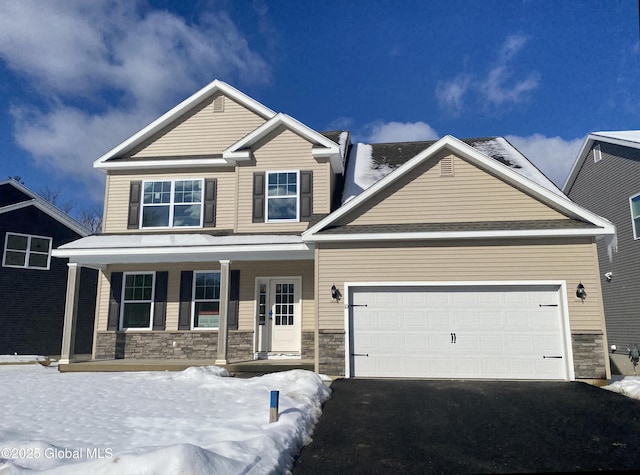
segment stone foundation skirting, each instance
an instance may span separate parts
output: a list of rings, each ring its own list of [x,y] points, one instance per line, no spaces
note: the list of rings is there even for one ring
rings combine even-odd
[[[313,331],[309,332],[303,331],[301,335],[301,359],[312,360],[315,356],[315,334]]]
[[[254,350],[254,333],[251,331],[234,331],[230,330],[228,333],[227,342],[227,360],[229,363],[243,361],[248,361],[253,360]]]
[[[115,359],[217,359],[218,331],[179,331],[173,332],[159,331],[150,331],[148,332],[98,332],[96,336],[96,360]]]
[[[319,330],[319,345],[320,351],[318,364],[320,373],[332,376],[345,376],[345,332],[342,330]]]
[[[572,338],[573,354],[575,375],[576,379],[606,379],[606,358],[604,346],[604,337],[602,333],[572,333]]]

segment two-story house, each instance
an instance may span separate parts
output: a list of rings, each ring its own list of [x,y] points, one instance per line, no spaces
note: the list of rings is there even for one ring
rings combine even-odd
[[[0,355],[14,354],[59,357],[63,330],[67,281],[67,259],[52,257],[52,249],[87,236],[90,232],[85,227],[18,181],[12,179],[0,180],[0,247],[2,254],[0,269],[0,325]],[[83,269],[75,339],[75,352],[85,355],[91,353],[93,332],[97,275],[96,271],[88,268]]]
[[[608,366],[602,300],[599,289],[596,240],[614,234],[612,224],[572,202],[502,137],[461,141],[449,135],[435,142],[351,145],[347,131],[320,133],[284,114],[277,113],[223,82],[216,80],[98,159],[94,166],[106,173],[104,232],[60,247],[54,254],[70,258],[69,295],[77,295],[77,269],[85,265],[100,269],[93,358],[202,359],[217,364],[265,358],[312,359],[318,372],[336,376],[350,376],[605,380]],[[62,364],[73,362],[71,347],[74,311],[67,313]]]
[[[633,374],[633,368],[628,357],[629,349],[640,344],[640,295],[634,291],[640,277],[640,130],[596,132],[586,138],[563,188],[564,192],[574,201],[611,221],[617,229],[617,253],[603,243],[597,247],[601,272],[599,277],[602,287],[609,345],[613,350],[611,356],[612,370],[618,374]]]

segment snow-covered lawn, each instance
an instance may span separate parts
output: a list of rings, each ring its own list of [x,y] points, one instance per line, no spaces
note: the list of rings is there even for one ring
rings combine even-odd
[[[0,421],[0,474],[29,473],[43,470],[55,474],[212,474],[276,474],[289,472],[298,451],[308,443],[314,426],[321,413],[321,405],[331,395],[319,376],[309,371],[295,370],[247,379],[226,377],[226,371],[216,367],[193,367],[181,372],[109,373],[59,373],[54,365],[50,367],[35,365],[0,365],[0,399],[2,406]],[[269,403],[271,390],[280,390],[280,417],[278,422],[269,424]]]

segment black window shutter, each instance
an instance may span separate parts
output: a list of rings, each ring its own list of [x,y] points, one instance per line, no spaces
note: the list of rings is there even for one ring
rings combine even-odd
[[[166,308],[168,276],[168,271],[163,271],[161,272],[156,272],[155,280],[154,307],[153,323],[152,330],[165,330],[166,314]]]
[[[191,311],[192,293],[193,271],[181,271],[180,294],[179,315],[178,330],[191,330]]]
[[[264,212],[265,208],[265,172],[257,172],[253,174],[253,207],[252,222],[256,223],[265,222]]]
[[[203,227],[215,227],[216,209],[217,179],[205,179],[204,198],[204,212]]]
[[[311,217],[313,213],[313,171],[300,171],[300,219],[303,221],[308,221]]]
[[[130,186],[129,206],[127,228],[130,229],[139,229],[141,195],[142,187],[142,181],[131,181]]]
[[[123,274],[122,272],[112,272],[110,280],[110,291],[109,306],[107,326],[107,330],[114,331],[118,329],[120,317],[120,310],[122,290]]]
[[[230,330],[238,330],[238,324],[239,304],[240,296],[240,270],[231,270],[230,273],[229,292],[228,313],[228,324],[227,328]]]

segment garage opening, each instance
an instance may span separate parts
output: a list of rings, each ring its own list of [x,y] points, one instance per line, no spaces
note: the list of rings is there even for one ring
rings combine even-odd
[[[489,285],[476,284],[443,286],[349,286],[347,307],[349,331],[347,374],[353,377],[410,377],[427,378],[569,380],[569,361],[560,285]]]

